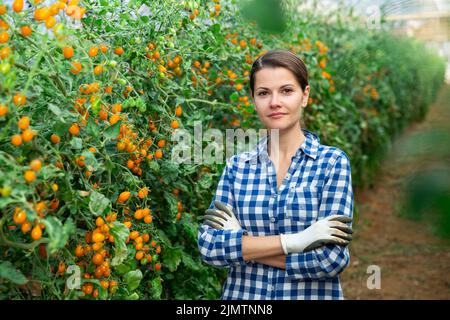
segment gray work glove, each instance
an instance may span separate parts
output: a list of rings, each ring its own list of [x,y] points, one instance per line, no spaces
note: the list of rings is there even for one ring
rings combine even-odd
[[[206,209],[204,219],[204,224],[216,229],[223,230],[238,230],[242,229],[241,225],[235,216],[233,210],[233,208],[226,204],[218,201],[214,201],[215,208],[211,209]]]
[[[345,224],[353,221],[350,217],[342,215],[331,215],[314,223],[303,231],[301,232],[290,234],[280,234],[281,245],[285,254],[304,252],[309,251],[329,243],[336,244],[342,246],[347,246],[352,239],[351,235],[353,232],[351,227]]]

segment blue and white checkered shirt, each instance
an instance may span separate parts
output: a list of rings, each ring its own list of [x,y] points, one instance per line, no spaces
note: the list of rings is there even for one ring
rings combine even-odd
[[[252,151],[240,153],[229,158],[209,208],[214,208],[214,201],[217,200],[231,205],[242,227],[240,231],[228,230],[217,230],[204,224],[200,225],[198,236],[198,245],[201,257],[208,264],[219,267],[229,267],[228,276],[224,284],[221,299],[269,300],[282,299],[344,299],[338,274],[348,265],[350,260],[348,247],[328,244],[308,252],[288,254],[286,258],[286,270],[250,261],[244,261],[242,254],[242,235],[266,236],[300,232],[316,221],[334,214],[339,214],[353,217],[353,194],[349,159],[345,152],[337,148],[320,144],[320,139],[316,134],[303,128],[306,139],[296,153],[279,190],[277,190],[276,173],[267,151],[267,137],[263,138]]]

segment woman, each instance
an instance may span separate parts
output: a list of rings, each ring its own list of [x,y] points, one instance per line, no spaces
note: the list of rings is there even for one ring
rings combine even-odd
[[[348,243],[351,239],[351,223],[353,207],[353,197],[349,159],[343,151],[335,147],[322,145],[317,135],[301,127],[302,111],[307,105],[310,88],[308,82],[307,68],[299,57],[289,51],[273,50],[259,57],[253,64],[250,76],[251,95],[258,116],[269,132],[251,152],[243,152],[229,159],[220,180],[216,193],[198,233],[198,245],[202,259],[209,264],[219,267],[231,267],[223,287],[221,299],[344,299],[338,275],[349,263]]]

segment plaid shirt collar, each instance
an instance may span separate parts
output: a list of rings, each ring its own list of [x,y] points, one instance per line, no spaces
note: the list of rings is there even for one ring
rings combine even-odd
[[[294,158],[299,158],[302,152],[313,159],[316,159],[318,151],[320,144],[320,138],[314,133],[306,129],[301,129],[303,132],[306,138],[302,145],[300,146],[295,155]],[[246,161],[255,160],[257,156],[261,161],[268,161],[269,157],[267,149],[267,145],[268,135],[260,140],[255,148],[251,151],[248,154]]]

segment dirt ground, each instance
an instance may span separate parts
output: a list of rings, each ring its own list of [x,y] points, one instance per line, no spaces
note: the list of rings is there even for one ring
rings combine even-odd
[[[450,241],[437,237],[432,231],[430,223],[425,221],[415,221],[400,217],[397,210],[402,198],[402,188],[414,172],[424,166],[424,157],[399,152],[405,144],[413,142],[431,128],[443,128],[450,130],[450,85],[445,85],[439,94],[437,101],[432,105],[424,122],[414,124],[410,127],[393,142],[392,147],[383,163],[372,188],[364,190],[355,190],[355,202],[361,212],[354,224],[354,239],[350,245],[351,263],[341,275],[342,288],[346,299],[450,299]],[[367,269],[371,265],[379,266],[381,273],[381,289],[368,289],[367,282],[372,273],[368,274]]]

